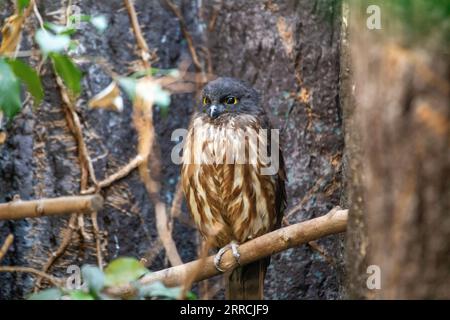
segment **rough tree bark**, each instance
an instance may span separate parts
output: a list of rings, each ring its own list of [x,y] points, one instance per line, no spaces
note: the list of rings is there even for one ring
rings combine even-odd
[[[283,129],[282,136],[288,172],[288,201],[290,206],[302,203],[301,209],[286,219],[291,222],[305,220],[325,213],[334,205],[339,203],[340,191],[340,169],[343,144],[338,92],[339,72],[339,46],[340,14],[339,5],[333,1],[306,1],[224,1],[216,22],[209,36],[215,73],[234,76],[247,80],[262,92],[262,100],[276,127]],[[339,235],[318,241],[332,259],[332,264],[308,245],[286,251],[273,257],[266,281],[266,294],[270,299],[339,298],[341,256],[342,252]]]
[[[366,28],[365,7],[355,7],[351,13],[349,52],[352,64],[353,80],[355,103],[350,98],[343,103],[347,158],[350,175],[348,187],[352,204],[350,208],[346,252],[349,277],[348,294],[354,298],[386,298],[391,299],[450,298],[450,289],[448,285],[450,273],[450,165],[449,148],[450,136],[449,81],[450,71],[448,43],[442,40],[439,27],[428,35],[409,38],[405,35],[411,31],[423,32],[418,25],[408,25],[412,19],[408,20],[403,34],[385,21],[398,22],[401,18],[388,17],[389,9],[379,0],[384,16],[383,30],[370,30]],[[381,290],[369,290],[366,286],[366,268],[370,265],[379,265],[381,273]],[[433,20],[433,25],[438,26],[439,21]]]
[[[294,223],[324,214],[339,203],[341,188],[341,157],[343,146],[339,100],[339,65],[340,11],[338,2],[325,0],[241,1],[184,1],[173,1],[179,6],[203,60],[207,60],[207,54],[198,47],[203,45],[210,49],[213,72],[218,75],[239,77],[250,82],[262,92],[264,105],[272,116],[275,126],[281,128],[289,181],[287,187],[290,208],[300,203],[300,209],[289,216],[285,221]],[[0,202],[10,201],[17,193],[23,199],[79,194],[79,167],[75,141],[67,127],[54,77],[46,64],[43,75],[47,96],[37,112],[27,106],[8,129],[8,139],[0,148]],[[150,269],[156,270],[168,267],[155,227],[154,212],[146,191],[134,171],[130,176],[104,190],[105,208],[98,213],[104,258],[108,261],[120,255],[148,258]],[[341,298],[342,241],[340,236],[331,236],[318,241],[326,256],[306,245],[274,256],[266,282],[266,297],[274,299],[325,298]],[[136,133],[131,126],[131,110],[129,102],[122,114],[87,109],[87,99],[108,85],[110,80],[97,65],[83,64],[86,75],[83,84],[85,90],[78,104],[88,148],[94,161],[95,172],[99,181],[136,155]],[[105,35],[98,35],[86,24],[77,35],[82,44],[81,54],[103,56],[120,73],[126,73],[128,63],[138,59],[128,17],[121,0],[103,1],[71,1],[87,14],[105,14],[111,23]],[[10,231],[15,235],[14,245],[1,264],[30,266],[41,269],[51,253],[57,249],[67,229],[68,218],[45,217],[40,219],[0,222],[0,239],[4,239]],[[159,57],[156,67],[173,68],[191,57],[177,19],[162,1],[136,0],[135,4],[146,41],[151,49],[156,49]],[[157,108],[154,116],[162,163],[162,197],[167,204],[171,203],[179,176],[179,167],[171,162],[170,154],[175,142],[170,141],[172,131],[177,128],[186,128],[194,105],[193,94],[174,95],[167,118],[161,118]],[[66,251],[50,270],[51,274],[64,275],[69,264],[95,263],[95,245],[90,218],[85,218],[85,235],[75,232]],[[188,218],[184,208],[181,219],[174,219],[174,237],[184,262],[196,259],[195,229],[183,222]],[[33,288],[33,279],[28,274],[0,274],[0,298],[22,298]],[[41,0],[38,7],[46,20],[52,19],[45,14],[60,8],[60,2]],[[23,49],[29,48],[31,30],[38,25],[31,17],[26,29]],[[11,1],[3,2],[1,13],[3,19],[11,13]]]

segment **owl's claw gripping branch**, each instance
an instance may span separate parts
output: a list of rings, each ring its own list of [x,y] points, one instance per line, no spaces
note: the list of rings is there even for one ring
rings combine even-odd
[[[231,249],[233,257],[234,257],[238,265],[240,265],[240,254],[238,249],[239,245],[236,241],[232,241],[227,245],[226,246],[221,248],[215,256],[214,259],[214,264],[217,270],[221,272],[226,272],[220,266],[221,261],[222,257],[226,251]]]

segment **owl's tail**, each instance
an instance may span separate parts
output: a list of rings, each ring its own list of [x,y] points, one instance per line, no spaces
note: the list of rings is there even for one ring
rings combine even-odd
[[[270,262],[270,258],[266,258],[237,268],[232,271],[227,280],[226,287],[226,299],[231,300],[262,300],[264,297],[263,290],[264,292],[264,280],[267,268]]]

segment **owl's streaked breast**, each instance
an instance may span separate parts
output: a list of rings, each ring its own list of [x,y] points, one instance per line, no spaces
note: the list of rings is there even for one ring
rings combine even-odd
[[[234,240],[241,243],[270,231],[274,228],[277,219],[276,204],[276,176],[261,175],[261,168],[265,163],[258,157],[257,146],[267,148],[267,141],[262,141],[261,137],[255,136],[261,128],[258,118],[248,115],[235,115],[225,121],[218,123],[214,123],[201,116],[196,117],[191,124],[183,151],[182,184],[190,211],[195,223],[204,237],[210,240],[215,247],[222,247]],[[256,153],[256,159],[250,157]]]

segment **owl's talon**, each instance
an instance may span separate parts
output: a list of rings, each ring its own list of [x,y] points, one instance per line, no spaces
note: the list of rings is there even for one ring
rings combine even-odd
[[[226,272],[220,266],[221,261],[222,257],[226,251],[231,249],[233,256],[238,264],[240,264],[240,254],[238,250],[239,245],[234,241],[231,242],[231,243],[219,249],[218,253],[215,255],[214,260],[214,264],[217,270],[221,272]]]
[[[233,255],[238,265],[240,265],[240,256],[239,249],[238,251],[239,246],[237,242],[234,241],[230,243],[231,248],[232,252]]]
[[[226,251],[228,248],[228,246],[224,246],[226,247],[221,248],[217,253],[214,258],[214,264],[217,270],[223,273],[224,272],[225,272],[224,270],[220,268],[220,265],[221,259],[223,255]]]

